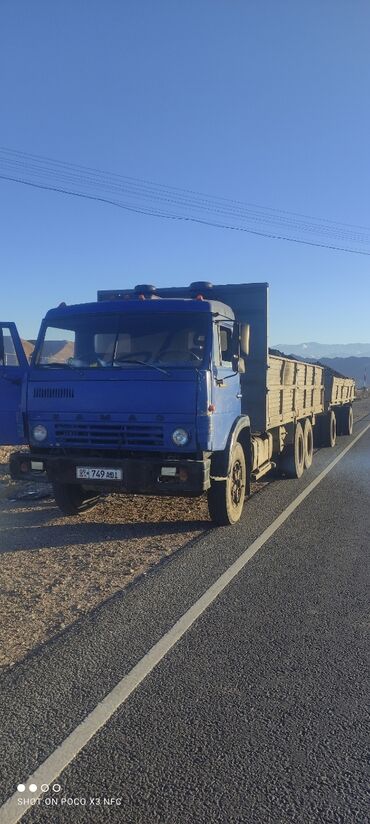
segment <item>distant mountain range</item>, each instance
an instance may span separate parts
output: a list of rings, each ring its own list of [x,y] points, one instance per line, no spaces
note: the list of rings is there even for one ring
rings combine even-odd
[[[343,375],[354,379],[358,387],[369,386],[370,380],[370,344],[320,344],[316,342],[296,344],[278,344],[273,348],[287,355],[293,356],[300,360],[317,361],[328,366],[337,372]]]
[[[295,355],[305,359],[310,358],[321,360],[327,358],[370,357],[370,343],[332,344],[322,344],[315,342],[304,342],[306,343],[292,344],[280,343],[274,344],[273,348],[281,351],[287,354]]]
[[[347,377],[353,378],[356,382],[356,385],[361,389],[365,384],[368,388],[370,381],[370,357],[340,357],[336,358],[321,358],[320,363],[327,365],[337,372]]]

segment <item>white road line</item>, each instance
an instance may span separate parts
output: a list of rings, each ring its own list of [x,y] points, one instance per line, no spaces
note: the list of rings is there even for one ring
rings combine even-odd
[[[370,427],[369,423],[343,450],[294,500],[272,523],[183,615],[174,625],[148,652],[138,663],[106,696],[25,782],[23,776],[17,776],[17,780],[22,780],[28,789],[29,784],[35,784],[38,789],[33,793],[27,790],[28,797],[36,802],[42,794],[39,788],[41,784],[52,784],[61,773],[74,759],[90,740],[109,720],[116,711],[127,699],[204,612],[261,548],[367,431]],[[16,824],[31,807],[27,806],[20,806],[18,799],[24,797],[16,791],[4,804],[0,809],[0,824]]]

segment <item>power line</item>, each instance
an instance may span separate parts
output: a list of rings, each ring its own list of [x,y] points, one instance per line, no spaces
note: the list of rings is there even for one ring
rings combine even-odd
[[[232,210],[227,210],[201,204],[187,202],[179,198],[175,199],[154,194],[150,194],[135,187],[128,189],[114,184],[107,186],[103,181],[91,179],[87,177],[82,178],[66,173],[59,173],[55,180],[68,184],[83,185],[87,188],[96,191],[102,190],[132,196],[137,196],[165,204],[173,204],[186,208],[192,207],[201,211],[236,217],[243,220],[247,219],[251,222],[259,222],[276,225],[276,218],[272,221],[260,215],[246,214]],[[327,228],[300,224],[291,220],[287,228],[309,231],[319,234],[328,234],[332,237],[337,237],[341,240],[366,243],[370,243],[370,238],[363,236],[334,231]],[[31,172],[36,171],[40,180],[48,176],[46,171],[39,168],[16,163],[10,169],[14,174],[9,176],[19,177],[21,172]],[[32,180],[28,182],[38,182]]]
[[[56,170],[47,159],[38,157],[3,149],[2,151],[17,157],[5,160],[5,164],[10,165],[11,176],[17,176],[13,173],[21,168],[29,177],[36,176],[35,180],[29,182],[41,182],[37,178],[52,177],[52,186],[58,186],[60,181],[85,187],[93,190],[100,189],[115,193],[124,191],[126,196],[138,196],[146,199],[168,203],[185,208],[193,208],[199,211],[214,212],[242,220],[247,220],[251,223],[283,224],[288,229],[298,231],[306,231],[317,234],[328,234],[345,242],[370,243],[370,238],[360,234],[349,233],[347,229],[340,229],[344,224],[310,225],[286,217],[287,213],[277,218],[266,211],[266,207],[259,207],[259,212],[254,212],[249,208],[237,206],[237,211],[228,205],[224,208],[219,208],[220,201],[227,203],[235,203],[224,198],[215,198],[206,200],[204,195],[197,199],[189,200],[188,190],[176,189],[179,193],[176,198],[166,196],[172,188],[140,181],[134,178],[123,178],[123,176],[100,172],[94,177],[88,167],[79,167],[75,164],[67,164],[60,161],[50,161],[63,169]],[[123,184],[119,182],[117,187],[117,181],[131,181]],[[37,162],[31,164],[29,158]],[[44,180],[49,186],[50,180]],[[22,154],[22,160],[17,158]],[[45,166],[45,160],[50,164]]]
[[[52,167],[32,164],[27,160],[12,159],[7,165],[12,176],[19,172],[28,173],[28,177],[36,176],[36,182],[41,182],[37,178],[53,177],[52,184],[57,186],[61,182],[70,184],[81,185],[93,190],[102,189],[109,192],[120,193],[124,192],[126,196],[137,196],[154,201],[159,201],[187,208],[192,208],[202,212],[210,212],[221,214],[241,220],[247,220],[251,223],[265,223],[269,225],[282,225],[291,230],[328,235],[346,242],[363,243],[370,243],[369,237],[340,229],[334,224],[323,226],[319,224],[309,225],[291,218],[288,219],[285,215],[277,219],[276,216],[262,211],[256,212],[246,209],[226,207],[220,209],[219,202],[227,200],[217,198],[205,200],[205,195],[199,200],[189,200],[187,190],[177,190],[181,193],[174,198],[167,195],[168,187],[158,186],[148,191],[146,183],[142,184],[132,177],[130,184],[117,184],[116,179],[121,180],[123,176],[115,176],[109,173],[109,181],[115,181],[107,183],[107,175],[100,177],[92,177],[86,174],[86,169],[61,163],[57,160],[58,165],[64,167],[63,172]],[[47,179],[42,182],[50,183]]]
[[[23,180],[6,176],[0,174],[0,179],[20,183],[32,187],[44,190],[52,191],[104,203],[118,207],[122,209],[145,215],[168,218],[167,219],[188,221],[219,228],[244,232],[267,238],[287,241],[326,249],[370,256],[370,251],[359,250],[314,242],[313,241],[301,240],[286,236],[268,233],[237,226],[213,222],[191,217],[164,213],[147,209],[147,210],[101,197],[92,195],[85,194],[62,188],[33,183]]]
[[[111,205],[136,213],[174,220],[179,220],[252,234],[258,236],[369,256],[370,250],[352,247],[364,244],[370,245],[370,228],[341,223],[243,202],[222,197],[215,197],[190,190],[155,183],[148,181],[82,166],[0,147],[0,179]]]
[[[95,168],[54,159],[47,156],[41,156],[3,147],[0,147],[0,151],[27,160],[33,159],[37,163],[49,163],[66,168],[66,169],[93,173],[114,180],[131,181],[144,186],[151,187],[161,190],[165,190],[198,197],[208,200],[224,202],[230,204],[235,204],[239,206],[311,220],[329,224],[332,226],[340,226],[364,230],[370,233],[370,227],[366,227],[358,225],[329,220],[325,218],[293,212],[272,207],[258,205],[220,196],[212,196],[193,190],[181,188],[164,184],[159,184],[153,181],[101,170]]]

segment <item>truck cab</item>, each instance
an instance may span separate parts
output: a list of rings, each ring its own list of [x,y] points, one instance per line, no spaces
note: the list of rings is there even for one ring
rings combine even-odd
[[[95,505],[103,493],[193,497],[206,493],[212,522],[224,526],[239,521],[252,478],[257,481],[274,467],[283,476],[298,478],[312,465],[314,434],[317,445],[334,447],[337,435],[352,434],[355,383],[317,363],[305,363],[268,349],[268,285],[263,283],[216,285],[200,281],[187,287],[160,288],[142,284],[131,290],[105,290],[99,293],[97,302],[53,308],[45,315],[29,366],[14,324],[0,324],[0,419],[2,443],[28,444],[29,450],[11,455],[11,472],[14,478],[45,471],[53,487],[56,502],[66,515],[75,515]]]
[[[49,311],[43,320],[23,388],[22,413],[30,454],[20,453],[12,464],[42,467],[52,484],[56,501],[65,514],[76,514],[93,505],[101,493],[114,492],[123,494],[196,496],[210,490],[226,481],[229,460],[216,462],[212,456],[229,456],[232,432],[249,426],[249,418],[242,414],[240,377],[245,371],[244,359],[246,334],[230,306],[198,291],[181,296],[162,297],[142,286],[122,297],[114,295],[96,302],[77,305],[62,305]],[[235,502],[239,511],[247,487],[246,470],[239,466]]]

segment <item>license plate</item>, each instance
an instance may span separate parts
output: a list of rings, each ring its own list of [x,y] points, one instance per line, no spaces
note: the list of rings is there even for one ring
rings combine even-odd
[[[106,480],[115,481],[122,480],[123,476],[122,469],[116,469],[100,467],[76,467],[76,476],[78,479],[97,480]]]

